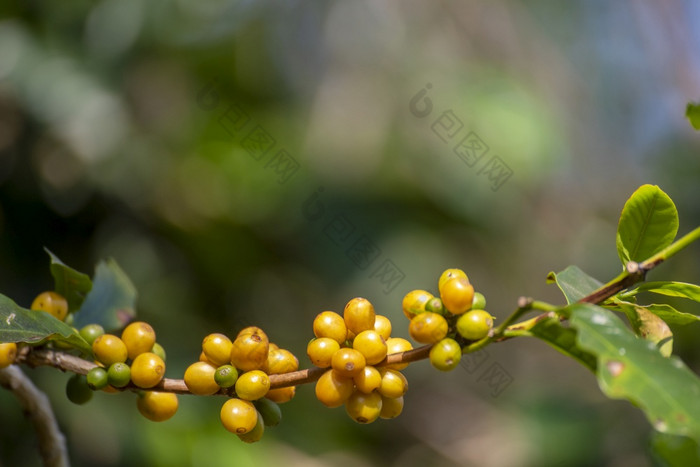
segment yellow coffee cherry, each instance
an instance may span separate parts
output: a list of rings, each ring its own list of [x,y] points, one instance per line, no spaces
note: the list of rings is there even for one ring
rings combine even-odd
[[[436,313],[429,312],[425,312],[415,316],[411,321],[409,325],[409,333],[413,339],[420,343],[427,344],[438,342],[446,336],[448,331],[448,324],[446,320],[443,316]]]
[[[395,398],[403,396],[408,388],[408,383],[404,375],[398,371],[390,369],[382,368],[380,372],[382,379],[378,392],[384,397]]]
[[[202,346],[202,352],[206,358],[211,364],[217,367],[230,363],[231,351],[233,344],[231,340],[226,335],[219,333],[213,333],[208,335],[203,339]]]
[[[295,395],[295,385],[290,387],[278,388],[269,390],[265,397],[277,403],[284,403],[290,401]]]
[[[156,338],[154,330],[148,323],[139,321],[129,324],[122,332],[121,338],[127,348],[128,358],[132,360],[141,353],[150,352],[155,344]]]
[[[381,372],[373,366],[367,365],[361,373],[353,377],[353,380],[357,389],[358,390],[368,394],[380,387],[382,380]]]
[[[145,391],[140,393],[137,399],[137,407],[140,413],[146,418],[155,422],[161,422],[169,419],[177,412],[178,406],[178,399],[176,394],[170,393],[151,391]]]
[[[0,343],[0,368],[5,368],[12,364],[16,360],[17,354],[17,347],[16,343]]]
[[[190,365],[186,370],[184,376],[184,381],[191,393],[198,395],[211,395],[217,393],[220,388],[215,379],[216,367],[212,366],[210,363],[198,361]]]
[[[332,358],[331,363],[332,368],[340,375],[344,377],[351,378],[360,373],[364,368],[366,364],[366,360],[362,353],[354,349],[348,348],[343,348],[337,351],[336,351]]]
[[[264,420],[262,416],[258,411],[257,416],[257,421],[255,427],[250,431],[244,434],[239,434],[237,435],[240,440],[247,443],[252,443],[260,441],[264,433],[265,428]]]
[[[68,305],[66,299],[58,293],[52,291],[48,291],[40,294],[36,297],[31,305],[31,310],[42,311],[46,312],[58,319],[62,321],[66,318],[68,311]]]
[[[443,288],[446,282],[452,279],[456,278],[460,278],[464,279],[469,283],[469,278],[463,270],[455,268],[451,268],[445,270],[441,275],[438,281],[438,289],[441,296],[443,293]]]
[[[235,398],[230,398],[222,406],[220,413],[220,418],[223,425],[228,431],[239,435],[247,433],[254,429],[258,421],[258,413],[254,406],[251,402]]]
[[[405,352],[413,349],[412,344],[407,340],[402,338],[398,338],[394,337],[389,339],[386,341],[387,347],[387,355]],[[395,364],[385,365],[384,368],[397,370],[401,370],[407,367],[410,363],[393,363]]]
[[[131,367],[131,380],[137,387],[144,388],[150,388],[158,384],[162,379],[165,373],[165,362],[157,355],[150,352],[139,354],[133,361]]]
[[[400,415],[403,409],[404,405],[404,400],[403,396],[396,398],[389,398],[382,396],[382,408],[380,414],[380,418],[385,419],[390,419],[395,418]]]
[[[357,422],[363,424],[371,423],[379,417],[382,409],[382,396],[376,392],[372,392],[368,394],[360,391],[355,391],[345,403],[346,411],[351,418]]]
[[[375,311],[373,305],[366,299],[358,297],[349,301],[344,309],[343,318],[348,329],[357,335],[361,332],[367,330],[373,330],[375,321]]]
[[[314,335],[318,338],[326,337],[334,340],[341,344],[345,342],[347,334],[347,327],[343,318],[337,313],[330,311],[325,311],[318,314],[313,322],[313,329]]]
[[[117,336],[110,334],[104,334],[94,339],[92,346],[92,350],[97,360],[107,366],[109,366],[114,363],[122,363],[126,361],[128,356],[128,351],[124,342]]]
[[[375,321],[374,330],[380,334],[383,338],[385,340],[389,339],[391,335],[392,327],[391,322],[386,316],[380,315],[375,315]]]
[[[260,370],[251,370],[240,375],[235,384],[235,392],[238,397],[245,400],[252,401],[259,399],[265,396],[269,390],[270,386],[269,376]]]
[[[266,334],[259,327],[248,327],[241,331],[233,342],[230,355],[230,363],[240,370],[248,371],[261,369],[267,361],[269,349],[269,340]]]
[[[288,350],[279,348],[275,349],[270,348],[268,352],[268,357],[263,369],[267,374],[282,374],[297,371],[299,366],[298,359]]]
[[[405,315],[409,320],[418,314],[425,312],[425,304],[435,296],[425,290],[417,289],[409,292],[405,295],[402,301],[402,309]]]
[[[312,340],[307,346],[307,354],[314,365],[321,368],[326,368],[332,365],[331,364],[333,355],[341,348],[338,342],[328,337],[322,337]]]
[[[474,287],[469,283],[467,279],[459,277],[455,277],[446,281],[443,285],[441,292],[441,298],[446,309],[454,315],[459,315],[469,310],[472,306],[474,294]]]
[[[315,393],[318,400],[328,407],[332,408],[342,406],[353,392],[353,380],[339,375],[333,370],[328,370],[318,380],[315,387]]]
[[[365,358],[366,364],[373,365],[382,361],[387,356],[387,346],[383,337],[377,332],[373,330],[366,330],[358,334],[353,341],[353,348],[361,353]]]

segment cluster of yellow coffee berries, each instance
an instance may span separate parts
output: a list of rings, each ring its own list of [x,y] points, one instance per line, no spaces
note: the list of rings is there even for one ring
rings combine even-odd
[[[393,418],[399,415],[403,408],[403,396],[408,388],[407,380],[400,371],[409,364],[403,363],[375,367],[389,354],[402,352],[412,349],[412,345],[405,339],[391,337],[392,328],[389,319],[381,315],[376,315],[373,305],[365,298],[354,298],[347,303],[342,316],[332,311],[325,311],[317,315],[313,323],[314,339],[307,345],[307,353],[312,363],[318,367],[328,369],[317,381],[315,389],[317,398],[327,407],[337,407],[344,405],[349,416],[359,423],[370,423],[379,418]]]
[[[265,426],[276,426],[282,417],[278,404],[291,400],[295,394],[295,386],[270,390],[269,375],[293,372],[298,369],[298,359],[289,351],[269,342],[268,336],[259,327],[251,326],[240,331],[233,341],[224,334],[216,333],[207,335],[202,342],[202,351],[198,361],[190,365],[185,372],[184,381],[191,393],[199,395],[211,395],[225,389],[227,394],[234,395],[223,404],[220,413],[221,422],[226,429],[236,434],[245,442],[256,442],[263,436]]]
[[[436,368],[442,371],[449,371],[455,368],[461,360],[462,346],[456,341],[458,337],[470,341],[476,341],[482,339],[488,335],[493,326],[493,317],[484,310],[486,298],[480,293],[475,291],[466,274],[461,269],[447,269],[441,275],[438,282],[439,298],[424,290],[413,290],[406,294],[402,303],[403,312],[410,321],[409,334],[416,341],[423,344],[433,344],[430,353],[430,362]]]

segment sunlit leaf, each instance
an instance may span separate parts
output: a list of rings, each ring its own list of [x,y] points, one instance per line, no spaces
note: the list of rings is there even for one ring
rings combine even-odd
[[[92,283],[89,276],[65,265],[60,259],[49,250],[45,248],[51,259],[50,269],[55,283],[54,290],[61,295],[66,298],[69,308],[69,313],[79,309],[85,297],[92,287]]]
[[[625,204],[619,221],[616,241],[618,254],[624,266],[630,261],[643,261],[672,243],[677,233],[679,224],[677,211],[672,199],[657,186],[648,184],[642,186],[635,191]]]
[[[90,346],[73,328],[46,312],[30,310],[20,307],[8,297],[0,294],[0,342],[24,342],[32,344],[37,344],[47,340],[62,341],[88,355],[92,355]]]
[[[557,273],[551,271],[547,277],[547,283],[556,283],[566,298],[568,304],[574,303],[588,295],[603,285],[600,281],[588,275],[575,265],[570,265],[562,271]]]
[[[561,311],[569,316],[571,326],[577,331],[576,340],[578,347],[597,356],[597,378],[602,391],[611,398],[629,400],[643,410],[655,429],[661,432],[691,437],[696,440],[700,438],[700,380],[677,356],[664,357],[652,343],[638,337],[612,312],[604,308],[589,304],[573,304]]]
[[[658,281],[654,282],[647,282],[640,284],[634,288],[624,293],[625,296],[629,296],[634,295],[640,292],[650,292],[662,295],[684,298],[700,302],[700,286],[688,283],[672,281]]]
[[[679,436],[663,433],[655,432],[651,440],[651,445],[652,455],[660,466],[677,467],[700,466],[700,448],[698,443],[692,439],[684,436]]]

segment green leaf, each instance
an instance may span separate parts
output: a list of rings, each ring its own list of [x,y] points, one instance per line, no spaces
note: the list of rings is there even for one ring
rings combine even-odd
[[[700,103],[688,102],[686,109],[686,116],[694,129],[696,130],[700,130]]]
[[[618,254],[624,266],[630,261],[643,261],[658,252],[672,243],[677,233],[679,224],[677,211],[672,199],[657,186],[648,184],[642,186],[635,191],[625,204],[619,221],[616,241]]]
[[[696,315],[679,311],[672,306],[667,304],[653,304],[644,306],[625,301],[615,300],[615,306],[610,308],[618,307],[621,311],[625,312],[624,307],[632,307],[636,309],[644,309],[647,311],[652,313],[664,321],[669,324],[686,325],[695,322],[700,321],[700,317]]]
[[[650,442],[652,454],[658,465],[672,467],[679,467],[696,466],[700,465],[700,447],[697,442],[690,438],[682,436],[677,436],[663,433],[655,432]]]
[[[595,356],[579,348],[576,344],[576,331],[570,328],[563,327],[558,317],[553,317],[538,322],[530,331],[531,335],[544,341],[557,350],[564,354],[578,361],[590,370],[595,373],[597,364],[597,361]]]
[[[69,312],[73,312],[79,309],[86,295],[92,289],[92,283],[89,276],[65,265],[60,259],[49,250],[45,248],[51,259],[50,270],[55,282],[54,291],[65,297],[68,303]]]
[[[569,315],[571,326],[577,330],[577,343],[580,348],[597,356],[597,378],[602,391],[609,397],[616,399],[627,399],[643,410],[651,423],[658,431],[676,435],[688,436],[696,440],[700,438],[700,380],[677,356],[664,357],[653,344],[635,336],[615,314],[604,308],[589,304],[575,304],[563,309],[562,313]]]
[[[126,274],[113,259],[98,263],[93,280],[93,286],[75,317],[75,326],[79,329],[87,324],[95,323],[103,326],[105,330],[112,331],[121,328],[135,317],[135,305],[137,294],[134,286]]]
[[[625,296],[625,297],[634,295],[640,292],[650,292],[662,295],[684,298],[700,302],[700,286],[688,283],[672,281],[657,281],[653,282],[645,282],[621,295]]]
[[[0,342],[24,342],[32,344],[37,344],[49,340],[63,342],[78,349],[88,356],[92,355],[90,346],[78,333],[75,329],[45,312],[25,309],[20,307],[8,297],[0,294]]]
[[[547,283],[556,283],[566,298],[568,304],[574,303],[588,295],[599,288],[603,285],[600,281],[588,275],[575,265],[570,265],[562,271],[558,273],[550,272],[547,277]]]

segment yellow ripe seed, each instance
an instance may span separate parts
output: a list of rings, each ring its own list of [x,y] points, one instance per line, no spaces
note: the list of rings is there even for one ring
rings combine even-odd
[[[353,341],[353,348],[361,353],[365,358],[366,364],[373,365],[382,361],[387,356],[387,346],[383,337],[377,332],[373,330],[367,330],[358,334]]]
[[[0,343],[0,368],[5,368],[10,365],[15,361],[17,354],[17,347],[16,343]]]
[[[407,351],[412,350],[413,346],[408,340],[401,338],[391,338],[386,341],[387,347],[387,355],[389,355],[397,353],[401,353]],[[410,363],[393,363],[395,364],[385,365],[384,368],[388,369],[401,370],[407,367]]]
[[[465,278],[457,277],[447,280],[444,284],[441,291],[441,298],[446,309],[452,314],[457,315],[464,313],[470,309],[473,302],[474,292],[474,288]]]
[[[382,315],[375,315],[375,321],[374,330],[377,332],[386,340],[390,338],[392,329],[391,321],[386,317]]]
[[[365,368],[366,363],[365,357],[357,350],[349,348],[342,348],[334,353],[331,362],[332,368],[340,375],[349,378],[351,378],[360,373]]]
[[[252,401],[259,399],[265,396],[269,390],[270,386],[269,376],[260,370],[251,370],[240,375],[235,384],[235,392],[238,397],[245,400]]]
[[[367,365],[361,373],[353,377],[353,380],[357,389],[358,390],[368,394],[380,387],[382,379],[381,374],[378,369],[373,366]]]
[[[56,318],[62,321],[66,318],[68,311],[68,305],[66,299],[58,293],[52,291],[48,291],[40,294],[35,298],[31,306],[31,310],[47,312]]]
[[[223,404],[220,413],[220,418],[223,425],[230,432],[241,435],[249,432],[254,429],[258,421],[258,413],[254,406],[251,402],[235,398],[231,398]]]
[[[404,400],[403,396],[396,398],[389,398],[382,396],[382,408],[380,414],[380,418],[385,419],[391,419],[395,418],[400,415],[403,409],[404,405]]]
[[[199,361],[190,365],[186,370],[184,376],[184,381],[191,393],[198,395],[211,395],[217,393],[220,388],[214,378],[214,376],[217,368],[206,362]]]
[[[323,337],[312,340],[307,347],[307,354],[314,365],[321,368],[326,368],[332,365],[331,364],[333,355],[341,348],[338,342],[330,338],[324,337]]]
[[[265,397],[277,403],[284,403],[290,401],[295,395],[296,386],[292,386],[288,387],[273,389],[269,390]]]
[[[268,352],[268,358],[263,369],[267,374],[282,374],[292,372],[298,370],[299,364],[298,359],[289,351],[285,349],[274,349],[270,348]]]
[[[106,366],[109,366],[114,363],[122,363],[126,361],[128,356],[128,351],[126,346],[120,338],[111,334],[103,334],[95,339],[93,342],[92,347],[93,352],[98,361],[102,363]]]
[[[376,392],[372,392],[368,394],[359,391],[355,391],[348,399],[345,404],[346,411],[351,418],[357,422],[363,424],[371,423],[379,417],[382,409],[382,398],[380,394]]]
[[[173,393],[168,393],[151,391],[147,391],[139,395],[137,402],[137,407],[140,413],[146,418],[152,421],[161,422],[169,419],[175,414],[178,408],[178,402],[177,395]]]
[[[249,327],[241,331],[233,343],[230,355],[230,363],[240,370],[246,371],[257,370],[263,368],[267,361],[269,350],[269,340],[266,334],[260,328],[254,327]]]
[[[384,397],[395,398],[403,396],[408,388],[408,383],[404,375],[398,371],[390,369],[386,369],[382,368],[380,371],[382,378],[381,384],[377,391]]]
[[[331,311],[325,311],[318,314],[313,322],[313,329],[314,335],[318,338],[326,337],[334,340],[341,344],[346,340],[347,332],[347,327],[343,317],[336,313]]]
[[[448,324],[446,320],[443,316],[436,313],[428,312],[424,312],[414,317],[409,324],[409,333],[413,339],[420,343],[427,344],[435,343],[446,337],[448,330]]]
[[[469,283],[469,278],[463,270],[456,268],[451,268],[445,270],[441,275],[438,281],[438,289],[440,294],[443,295],[443,288],[446,282],[452,279],[457,278],[465,279]]]
[[[157,355],[150,352],[146,352],[137,356],[132,363],[131,368],[131,379],[134,384],[141,388],[150,388],[158,384],[163,378],[165,371],[165,362]]]
[[[142,353],[151,351],[156,340],[156,334],[152,327],[147,322],[133,322],[126,327],[122,333],[121,338],[127,348],[128,358],[133,360],[137,356]]]
[[[375,321],[375,313],[373,305],[366,299],[357,296],[348,302],[344,310],[343,318],[348,329],[357,335],[361,332],[367,330],[373,330]]]
[[[402,301],[402,309],[405,316],[410,320],[415,316],[425,311],[425,304],[431,299],[435,297],[432,294],[424,290],[417,289],[409,292],[405,295]]]
[[[202,346],[202,352],[205,356],[207,360],[215,366],[221,366],[230,362],[231,350],[233,345],[231,340],[226,335],[219,333],[213,333],[208,335],[203,339]]]
[[[333,370],[328,370],[318,380],[315,387],[315,393],[318,400],[328,407],[332,408],[341,406],[350,396],[353,392],[353,380],[339,375]]]

